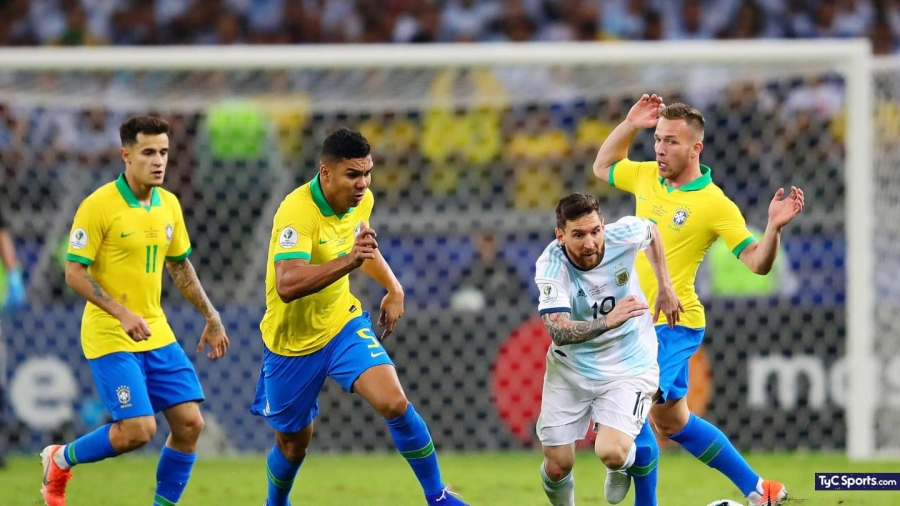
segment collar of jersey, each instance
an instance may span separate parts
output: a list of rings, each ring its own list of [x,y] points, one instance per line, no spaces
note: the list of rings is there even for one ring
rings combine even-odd
[[[149,206],[143,206],[128,185],[123,172],[117,179],[115,183],[117,189],[128,205],[132,208],[144,207],[145,209],[149,211],[150,207],[157,207],[161,206],[161,200],[156,187],[152,188],[151,193],[151,202]]]
[[[310,190],[314,201],[323,216],[327,217],[336,215],[339,220],[355,209],[351,207],[344,213],[336,213],[325,198],[323,192],[322,192],[318,173],[311,182],[310,185]]]
[[[678,190],[683,191],[696,191],[702,189],[712,183],[711,174],[711,170],[707,165],[700,164],[701,176],[676,189],[677,188],[672,188],[667,185],[665,178],[659,177],[659,183],[666,187],[668,193]]]

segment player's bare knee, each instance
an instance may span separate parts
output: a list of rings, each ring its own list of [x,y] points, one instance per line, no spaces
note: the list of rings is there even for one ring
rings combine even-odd
[[[155,419],[149,416],[143,416],[118,422],[119,432],[117,440],[118,444],[114,444],[114,448],[119,451],[126,452],[135,450],[144,446],[152,440],[156,433],[157,427]]]
[[[302,462],[305,458],[307,454],[307,447],[299,445],[290,445],[283,453],[285,457],[289,462],[296,463]]]
[[[619,469],[624,466],[627,459],[630,448],[620,448],[616,446],[595,446],[595,454],[608,469]]]
[[[409,401],[401,391],[397,394],[393,395],[382,404],[378,411],[383,418],[390,420],[397,418],[405,414],[409,406]]]
[[[202,415],[199,410],[190,416],[184,418],[181,422],[178,427],[173,426],[172,431],[175,436],[182,440],[192,442],[197,442],[205,424]]]
[[[662,411],[664,412],[651,414],[651,418],[653,426],[657,433],[667,438],[681,431],[685,426],[687,421],[682,419],[674,413],[669,411]]]
[[[296,463],[302,462],[306,458],[308,447],[308,440],[298,439],[294,439],[289,441],[285,440],[278,440],[278,446],[280,451],[289,462]]]
[[[545,470],[550,480],[556,482],[561,480],[570,474],[574,466],[574,460],[564,462],[560,462],[549,460],[545,460]]]

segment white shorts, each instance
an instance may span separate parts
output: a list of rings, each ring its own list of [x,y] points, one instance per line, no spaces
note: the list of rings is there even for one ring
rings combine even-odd
[[[605,381],[597,381],[586,378],[548,357],[543,389],[541,410],[536,429],[538,437],[544,446],[561,446],[570,444],[585,438],[592,419],[600,425],[611,427],[633,437],[639,434],[652,406],[652,396],[657,392],[659,381],[659,370],[657,365],[637,376]]]

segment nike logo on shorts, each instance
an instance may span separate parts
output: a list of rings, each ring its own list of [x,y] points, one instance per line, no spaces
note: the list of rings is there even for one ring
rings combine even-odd
[[[372,352],[370,354],[372,358],[375,358],[386,353],[386,352],[383,351],[378,353]]]

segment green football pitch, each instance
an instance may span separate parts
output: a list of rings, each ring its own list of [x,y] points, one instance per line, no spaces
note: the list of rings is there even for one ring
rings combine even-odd
[[[294,505],[341,506],[422,506],[424,502],[412,473],[398,455],[318,455],[312,452],[297,478],[291,499]],[[537,452],[481,453],[456,454],[445,452],[440,455],[445,480],[474,506],[539,506],[547,504],[540,485],[538,469],[541,458]],[[900,462],[851,463],[841,454],[792,453],[788,454],[749,454],[748,459],[754,467],[771,477],[785,482],[792,496],[789,505],[900,506],[900,492],[814,492],[814,472],[900,472]],[[126,456],[76,468],[68,490],[68,506],[151,505],[155,482],[155,456],[144,454],[138,456]],[[191,481],[180,503],[185,506],[263,505],[265,493],[264,456],[243,457],[201,458],[196,465]],[[704,506],[717,498],[740,499],[739,494],[726,479],[680,451],[663,452],[659,488],[660,506]],[[39,494],[41,471],[38,457],[15,456],[8,468],[0,471],[0,506],[43,505]],[[578,505],[606,505],[603,495],[604,468],[589,452],[579,454],[575,472]],[[630,496],[623,504],[633,504]]]

